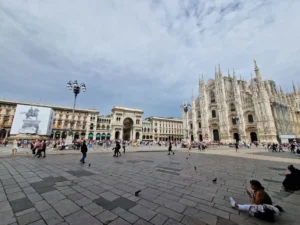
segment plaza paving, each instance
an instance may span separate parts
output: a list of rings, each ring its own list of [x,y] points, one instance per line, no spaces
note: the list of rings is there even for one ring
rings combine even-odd
[[[189,153],[182,149],[178,149],[175,155],[168,156],[165,152],[130,152],[117,158],[112,157],[112,152],[99,154],[93,153],[88,155],[87,162],[83,165],[79,164],[80,154],[50,154],[44,159],[33,159],[30,154],[21,154],[17,156],[0,156],[0,224],[23,225],[29,224],[40,225],[49,224],[70,225],[95,224],[126,225],[130,224],[141,225],[155,224],[160,225],[195,224],[225,225],[242,224],[270,224],[255,218],[250,218],[247,213],[241,212],[231,208],[228,200],[231,195],[238,203],[248,203],[249,200],[245,193],[245,188],[251,179],[257,179],[261,181],[274,201],[286,210],[275,224],[299,224],[298,216],[300,212],[300,193],[289,193],[282,191],[281,184],[287,166],[292,163],[299,168],[300,159],[288,153],[272,153],[281,155],[272,156],[260,149],[246,150],[236,155],[233,149],[217,149],[198,154],[197,149]],[[141,190],[137,198],[134,194],[136,190]],[[217,183],[212,183],[213,178],[217,178]]]

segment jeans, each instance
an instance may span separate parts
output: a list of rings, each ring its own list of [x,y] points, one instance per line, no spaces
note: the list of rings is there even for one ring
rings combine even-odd
[[[239,204],[238,207],[239,210],[242,211],[249,211],[249,210],[251,206],[250,204],[242,205]]]
[[[82,152],[82,159],[79,161],[83,163],[86,161],[84,161],[87,155],[87,153],[86,152]]]

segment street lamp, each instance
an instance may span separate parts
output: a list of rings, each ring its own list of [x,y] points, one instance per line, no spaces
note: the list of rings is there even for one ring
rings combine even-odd
[[[73,136],[72,128],[74,123],[74,115],[76,102],[77,96],[80,92],[81,88],[83,92],[86,92],[86,85],[84,83],[78,84],[77,80],[73,81],[75,82],[69,81],[67,84],[68,89],[71,91],[73,88],[73,92],[75,96],[74,98],[74,102],[72,114],[72,119],[70,128],[69,132],[69,136]]]
[[[232,118],[234,121],[235,119],[238,124],[239,118],[238,116],[237,116],[233,116]],[[238,125],[238,138],[237,142],[239,142],[240,138],[240,133],[239,135],[240,132],[239,127]]]
[[[186,140],[188,140],[188,114],[187,114],[190,107],[191,109],[191,105],[189,104],[184,103],[184,104],[180,106],[182,110],[183,110],[186,115],[186,127],[185,129],[186,133],[185,138],[186,136]]]

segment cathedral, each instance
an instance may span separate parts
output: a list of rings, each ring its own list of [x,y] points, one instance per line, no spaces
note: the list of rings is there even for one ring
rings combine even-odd
[[[186,138],[191,141],[206,141],[204,142],[218,141],[222,143],[231,143],[237,141],[268,143],[273,142],[277,143],[283,140],[292,139],[300,137],[300,93],[293,83],[293,91],[290,93],[281,91],[283,90],[277,87],[274,81],[270,80],[263,80],[255,60],[254,65],[255,77],[252,77],[250,83],[242,79],[238,79],[234,70],[232,74],[228,72],[228,76],[223,76],[220,66],[215,69],[215,79],[209,79],[206,85],[203,76],[199,81],[199,95],[196,99],[193,92],[190,110],[183,110],[183,126],[187,129]]]

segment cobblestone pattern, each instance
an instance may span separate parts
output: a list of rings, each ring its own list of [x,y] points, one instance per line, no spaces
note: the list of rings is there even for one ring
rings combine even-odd
[[[280,218],[277,224],[299,224],[299,213],[300,197],[299,193],[287,193],[282,191],[281,184],[287,163],[274,162],[252,159],[215,155],[188,153],[179,153],[169,156],[164,153],[134,153],[115,158],[107,154],[88,156],[86,165],[78,164],[79,156],[75,155],[51,155],[44,159],[34,159],[30,157],[2,157],[0,163],[0,225],[41,225],[45,224],[54,225],[111,224],[109,225],[146,224],[165,225],[190,224],[228,225],[239,224],[258,225],[267,223],[250,217],[245,213],[232,209],[229,203],[230,196],[240,203],[248,203],[249,200],[245,193],[245,188],[251,179],[259,179],[273,199],[287,210]],[[138,196],[134,196],[137,190],[141,190]],[[212,182],[213,178],[217,178],[217,183]]]

